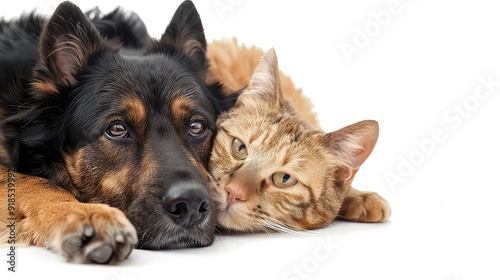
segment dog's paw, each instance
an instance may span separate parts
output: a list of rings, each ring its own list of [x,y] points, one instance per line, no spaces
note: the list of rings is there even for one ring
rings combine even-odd
[[[389,219],[391,213],[391,209],[387,201],[382,197],[376,193],[372,192],[360,192],[355,195],[350,196],[346,196],[339,213],[338,218],[350,221],[359,222],[383,222]]]
[[[117,209],[103,204],[89,204],[79,203],[77,209],[74,206],[65,213],[65,217],[59,221],[54,229],[51,238],[49,238],[47,246],[52,250],[64,256],[69,261],[75,263],[97,263],[101,264],[116,263],[127,258],[134,246],[138,242],[136,230],[126,217],[124,213]]]

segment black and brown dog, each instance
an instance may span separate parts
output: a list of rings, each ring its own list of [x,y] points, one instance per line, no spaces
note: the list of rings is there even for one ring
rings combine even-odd
[[[14,221],[14,242],[48,247],[74,262],[112,263],[125,259],[134,247],[152,249],[192,247],[210,245],[214,240],[215,219],[210,200],[206,167],[214,135],[217,114],[232,104],[220,94],[220,85],[204,83],[208,69],[204,31],[198,12],[189,0],[179,6],[160,40],[147,39],[143,46],[126,49],[118,40],[102,37],[96,27],[78,7],[69,2],[62,3],[48,21],[32,14],[10,22],[0,22],[0,115],[3,167],[0,173],[0,221],[8,224]],[[0,230],[1,242],[11,241],[13,231],[3,226]]]

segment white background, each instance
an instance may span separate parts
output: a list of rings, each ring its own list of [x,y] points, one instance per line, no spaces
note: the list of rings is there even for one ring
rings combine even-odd
[[[310,232],[308,236],[287,236],[283,234],[246,234],[221,236],[211,247],[157,252],[135,250],[127,261],[118,266],[82,265],[67,264],[61,257],[42,248],[19,248],[16,274],[8,272],[6,248],[0,248],[0,279],[89,279],[124,280],[156,278],[161,279],[422,279],[431,280],[500,279],[498,268],[500,261],[498,179],[500,96],[500,7],[496,1],[445,1],[415,0],[315,1],[195,0],[209,40],[235,36],[242,42],[267,49],[275,46],[281,67],[312,100],[324,129],[329,131],[365,119],[379,120],[381,132],[376,148],[357,176],[354,185],[361,189],[377,191],[391,203],[393,214],[389,222],[382,224],[358,224],[335,222],[327,228]],[[151,34],[159,38],[181,1],[100,1],[79,1],[75,1],[84,11],[98,4],[106,13],[119,4],[138,13],[146,23]],[[42,11],[53,11],[58,1],[30,1],[18,0],[2,6],[0,15],[8,18],[37,7]],[[348,46],[356,52],[345,56],[341,46]],[[488,91],[481,79],[495,82]]]

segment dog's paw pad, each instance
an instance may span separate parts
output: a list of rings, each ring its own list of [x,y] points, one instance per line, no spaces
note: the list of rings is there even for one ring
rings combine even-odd
[[[63,248],[65,252],[69,255],[73,255],[77,253],[81,248],[83,243],[81,238],[77,236],[73,236],[66,238],[63,243]]]
[[[90,256],[90,260],[93,262],[102,264],[107,263],[109,262],[113,254],[113,248],[109,245],[105,245],[101,247],[99,247],[91,251]]]

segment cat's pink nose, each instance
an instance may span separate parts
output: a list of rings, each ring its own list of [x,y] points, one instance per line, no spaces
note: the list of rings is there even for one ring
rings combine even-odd
[[[227,205],[229,206],[234,204],[238,202],[246,201],[248,193],[246,189],[238,184],[231,183],[226,186],[226,191],[228,192],[227,201]]]

